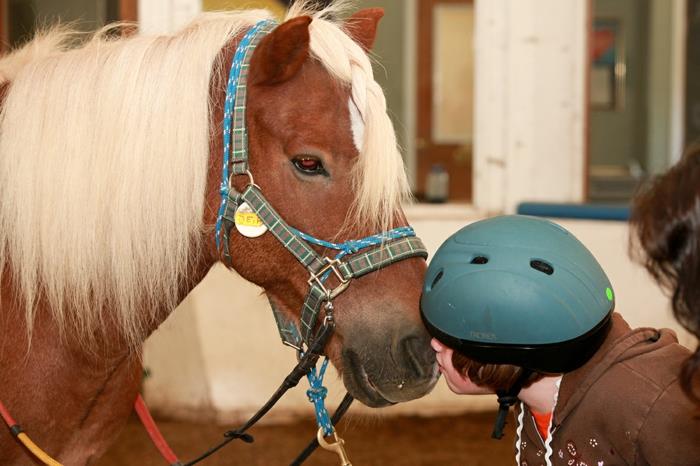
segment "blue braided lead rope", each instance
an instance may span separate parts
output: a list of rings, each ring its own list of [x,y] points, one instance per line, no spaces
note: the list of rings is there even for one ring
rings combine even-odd
[[[217,248],[220,248],[222,219],[225,212],[227,199],[230,190],[229,181],[229,174],[231,143],[232,120],[236,91],[239,81],[244,63],[251,44],[256,36],[261,30],[274,23],[274,20],[262,20],[255,24],[244,36],[236,49],[229,74],[224,105],[223,130],[223,157],[222,180],[220,186],[221,203],[216,222],[216,232],[215,236]]]
[[[325,406],[325,400],[327,393],[327,388],[323,386],[323,380],[329,360],[325,358],[317,375],[315,367],[309,370],[307,377],[310,387],[306,392],[308,398],[314,405],[317,423],[323,430],[324,436],[328,436],[334,432],[334,428],[327,410]]]

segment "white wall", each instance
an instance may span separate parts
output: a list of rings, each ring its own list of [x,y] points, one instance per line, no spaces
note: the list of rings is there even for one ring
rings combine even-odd
[[[252,413],[265,402],[294,364],[294,352],[281,344],[271,312],[261,290],[219,266],[214,269],[205,280],[146,344],[145,363],[152,375],[145,381],[146,402],[159,414],[202,421],[211,420],[227,423],[235,422]],[[668,301],[640,266],[632,263],[627,256],[627,225],[621,222],[569,221],[559,222],[581,239],[592,251],[607,271],[617,295],[618,309],[633,326],[678,327],[668,310]],[[447,236],[468,223],[481,218],[478,213],[461,207],[449,206],[436,207],[414,206],[408,209],[409,220],[432,254]],[[495,402],[489,397],[457,397],[446,389],[444,382],[440,381],[437,388],[423,399],[378,411],[356,406],[351,411],[384,415],[404,413],[428,415],[495,408]],[[313,411],[305,395],[306,385],[304,380],[299,387],[291,391],[267,418],[267,422],[278,422],[301,416],[313,417]],[[329,368],[329,406],[335,406],[344,393],[341,383]],[[694,340],[682,332],[682,340],[689,346]]]
[[[202,11],[201,0],[143,0],[138,2],[138,15],[139,29],[141,33],[150,34],[161,34],[171,32],[184,25],[201,11]]]
[[[583,200],[584,188],[585,74],[586,70],[587,0],[476,0],[475,25],[475,92],[474,203],[480,210],[491,212],[513,212],[519,201],[579,202]]]

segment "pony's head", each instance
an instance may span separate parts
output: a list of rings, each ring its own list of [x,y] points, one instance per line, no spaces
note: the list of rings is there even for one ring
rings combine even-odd
[[[288,19],[263,38],[252,56],[248,79],[247,118],[251,172],[261,191],[288,224],[315,237],[335,241],[360,238],[406,224],[400,205],[408,191],[405,173],[381,89],[373,79],[371,65],[366,53],[371,48],[382,10],[362,10],[340,25],[328,19],[328,10],[310,15],[301,8],[293,9]],[[399,262],[353,281],[347,290],[335,300],[336,332],[326,350],[351,394],[369,406],[381,406],[422,396],[434,386],[437,373],[428,337],[419,318],[418,303],[426,263],[420,258]],[[274,307],[297,321],[309,286],[309,273],[270,233],[254,239],[236,233],[231,238],[232,264],[244,277],[264,287]],[[243,175],[234,181],[240,191],[249,180]],[[319,253],[333,257],[337,251],[317,249]],[[217,136],[214,151],[222,148]]]

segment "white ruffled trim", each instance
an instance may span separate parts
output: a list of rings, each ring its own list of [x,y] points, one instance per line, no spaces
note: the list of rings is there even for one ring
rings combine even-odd
[[[552,415],[549,422],[547,439],[545,441],[545,461],[547,466],[553,466],[550,460],[552,453],[551,443],[553,435],[552,428],[554,417],[553,415],[557,405],[560,386],[562,378],[561,375],[555,383],[556,390],[554,396],[554,402],[552,410]],[[524,417],[525,407],[523,401],[520,404],[520,412],[517,419],[516,438],[516,454],[515,458],[516,462],[516,466],[520,466],[522,436],[522,432],[524,424]]]
[[[550,419],[547,431],[548,431],[547,439],[545,441],[545,461],[547,466],[553,466],[550,460],[552,453],[551,443],[553,437],[552,426],[554,418],[554,413],[557,405],[559,393],[560,386],[562,378],[561,375],[555,383],[556,390],[554,396],[554,401],[552,411],[552,415]]]
[[[523,423],[525,407],[523,401],[520,404],[520,412],[517,418],[516,439],[516,466],[520,466],[521,447],[522,437],[522,431],[524,423]]]

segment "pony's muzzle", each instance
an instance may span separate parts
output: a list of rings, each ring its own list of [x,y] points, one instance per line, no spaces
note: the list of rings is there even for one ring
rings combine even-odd
[[[432,389],[438,378],[437,364],[426,333],[422,329],[411,332],[398,332],[394,335],[377,336],[376,341],[363,344],[346,344],[342,352],[343,368],[343,380],[346,387],[353,396],[364,404],[371,407],[381,407],[422,397]]]

